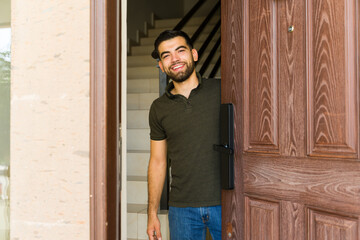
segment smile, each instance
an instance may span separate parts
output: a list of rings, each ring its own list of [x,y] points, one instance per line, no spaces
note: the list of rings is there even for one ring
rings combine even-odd
[[[178,64],[173,67],[171,68],[174,70],[176,70],[183,67],[185,64]]]

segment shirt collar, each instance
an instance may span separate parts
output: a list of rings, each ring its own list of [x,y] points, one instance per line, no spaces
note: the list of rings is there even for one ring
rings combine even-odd
[[[177,95],[173,95],[171,92],[171,91],[174,87],[173,81],[169,82],[169,83],[166,88],[165,93],[169,98],[173,98]],[[198,79],[199,84],[198,85],[194,90],[197,90],[201,88],[202,84],[202,79],[201,75],[197,72],[196,71],[196,75]]]

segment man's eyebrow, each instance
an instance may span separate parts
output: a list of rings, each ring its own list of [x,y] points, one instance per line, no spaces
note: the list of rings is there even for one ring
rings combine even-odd
[[[187,47],[182,45],[178,47],[174,50],[178,50],[182,48],[188,49],[187,48]]]
[[[163,55],[171,52],[169,51],[165,51],[161,53],[160,55],[161,59]]]
[[[180,49],[184,49],[182,48],[188,49],[186,46],[182,45],[178,47],[174,50],[176,51]],[[161,59],[163,55],[171,52],[169,51],[165,51],[161,53],[160,55]]]

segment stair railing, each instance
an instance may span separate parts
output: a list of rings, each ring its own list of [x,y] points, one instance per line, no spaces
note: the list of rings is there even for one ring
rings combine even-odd
[[[205,28],[209,24],[211,19],[215,16],[216,11],[220,8],[220,0],[219,0],[211,10],[191,38],[192,43],[194,44],[198,38],[203,32]],[[195,63],[198,64],[200,60],[205,55],[205,51],[207,51],[211,42],[214,38],[221,26],[220,19],[215,25],[200,48],[198,52],[198,61]],[[169,208],[168,204],[169,198],[170,184],[169,168],[168,166],[162,194],[160,201],[160,210],[168,210]],[[206,1],[207,0],[199,0],[194,6],[179,22],[172,30],[182,30],[183,28]],[[207,57],[203,63],[201,68],[199,72],[202,77],[209,68],[213,58],[221,44],[221,38],[219,37],[214,45],[210,51]],[[159,70],[159,88],[160,96],[165,93],[165,88],[169,82],[169,78],[167,76],[158,66]],[[208,77],[213,78],[216,74],[220,67],[221,63],[221,57],[219,56]],[[170,167],[169,158],[168,160],[168,165]]]

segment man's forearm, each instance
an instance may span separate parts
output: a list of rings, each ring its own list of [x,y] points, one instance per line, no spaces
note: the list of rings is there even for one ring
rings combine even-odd
[[[157,161],[154,159],[150,159],[148,171],[148,216],[156,214],[158,209],[162,191],[164,183],[166,172],[166,161]]]

